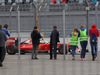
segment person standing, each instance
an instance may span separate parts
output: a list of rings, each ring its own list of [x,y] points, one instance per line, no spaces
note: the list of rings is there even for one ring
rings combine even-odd
[[[54,26],[53,29],[52,33],[51,31],[50,40],[50,59],[52,59],[52,48],[54,48],[54,58],[56,61],[57,57],[57,52],[56,54],[57,46],[57,42],[59,42],[59,32],[57,30],[57,26]]]
[[[72,58],[73,56],[72,60],[75,60],[75,53],[76,55],[75,51],[78,44],[78,30],[79,29],[75,28],[72,33],[71,36],[70,43],[72,51]]]
[[[0,24],[0,67],[3,67],[3,64],[2,64],[5,58],[6,51],[5,48],[5,43],[7,39],[6,35],[2,30],[2,26]]]
[[[11,31],[7,30],[8,28],[8,26],[9,25],[5,24],[2,30],[3,31],[10,37],[10,32]]]
[[[81,47],[82,48],[81,57],[80,59],[83,60],[85,60],[86,49],[88,42],[88,35],[87,37],[88,33],[86,29],[85,30],[85,25],[81,24],[79,34]]]
[[[92,59],[94,62],[97,56],[97,49],[98,41],[99,33],[98,29],[97,29],[95,24],[93,24],[91,29],[89,31],[90,40],[91,50],[92,55]],[[94,41],[93,42],[93,40],[94,40]]]
[[[37,26],[35,26],[34,29],[31,34],[32,42],[33,48],[32,55],[32,59],[38,59],[37,56],[38,49],[40,41],[40,38],[42,38],[41,34],[37,31]]]

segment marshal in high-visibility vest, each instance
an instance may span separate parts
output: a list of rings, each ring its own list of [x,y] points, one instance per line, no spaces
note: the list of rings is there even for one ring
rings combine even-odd
[[[86,28],[84,31],[80,30],[80,41],[88,41],[88,38],[86,32]]]
[[[70,45],[74,45],[74,46],[78,45],[78,33],[76,36],[74,35],[73,34],[70,41]]]

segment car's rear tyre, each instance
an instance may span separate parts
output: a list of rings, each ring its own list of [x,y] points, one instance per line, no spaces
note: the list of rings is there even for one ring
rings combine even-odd
[[[16,46],[12,45],[9,45],[7,48],[7,53],[10,55],[14,55],[16,52]]]
[[[25,54],[25,51],[23,50],[22,49],[20,54],[23,55]]]
[[[59,50],[59,53],[61,54],[65,53],[63,51],[63,45],[61,45],[58,50]],[[67,45],[65,45],[65,52],[67,55]]]

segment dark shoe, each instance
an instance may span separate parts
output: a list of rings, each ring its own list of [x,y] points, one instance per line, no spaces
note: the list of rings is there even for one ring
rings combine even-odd
[[[54,60],[57,60],[57,58],[54,58]]]
[[[93,56],[92,62],[93,61],[95,61],[96,57],[97,56]]]
[[[36,58],[32,57],[32,60]]]
[[[73,57],[72,60],[75,60],[75,57]]]
[[[94,61],[94,55],[92,58],[92,61]]]
[[[95,55],[94,58],[94,62],[96,58],[96,57]]]
[[[34,58],[38,60],[38,58],[36,57]]]
[[[52,60],[52,58],[49,59]]]
[[[4,64],[0,63],[0,67],[3,67],[3,65]]]
[[[32,60],[36,58],[31,58]]]
[[[32,58],[32,60],[36,58],[32,57],[31,60]]]

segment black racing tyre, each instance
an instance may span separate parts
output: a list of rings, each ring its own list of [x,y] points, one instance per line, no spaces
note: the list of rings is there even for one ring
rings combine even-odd
[[[61,45],[58,50],[59,50],[59,53],[61,54],[65,53],[63,51],[63,45]],[[67,45],[65,45],[65,52],[67,55]]]
[[[10,55],[14,55],[16,52],[16,46],[12,45],[8,45],[10,46],[7,46],[7,53]]]
[[[23,50],[22,49],[20,54],[23,55],[25,54],[25,51]]]

